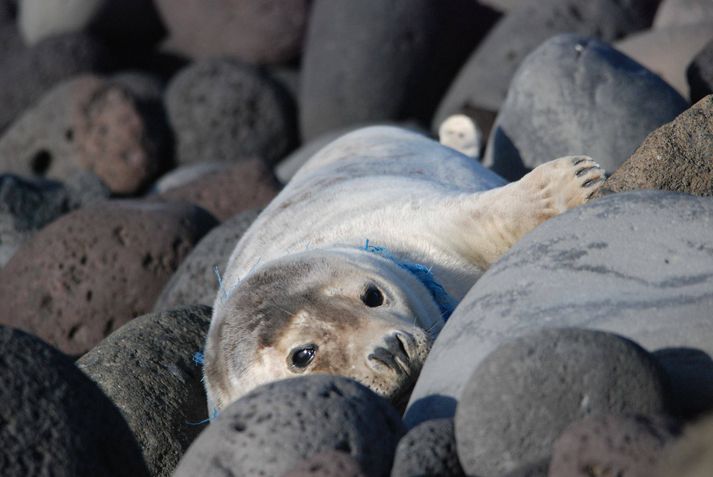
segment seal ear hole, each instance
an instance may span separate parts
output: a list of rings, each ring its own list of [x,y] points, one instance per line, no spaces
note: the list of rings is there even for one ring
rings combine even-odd
[[[314,359],[318,348],[315,344],[308,344],[296,348],[291,351],[287,359],[289,368],[295,372],[300,372],[304,371]]]
[[[374,285],[370,283],[360,297],[361,301],[368,307],[378,307],[384,304],[384,297],[382,292]]]

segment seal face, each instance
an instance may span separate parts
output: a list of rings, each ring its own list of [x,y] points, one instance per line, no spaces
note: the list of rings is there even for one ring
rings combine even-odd
[[[232,252],[216,302],[205,348],[204,377],[211,414],[265,382],[312,373],[340,374],[354,379],[398,404],[405,403],[432,343],[443,324],[450,297],[456,304],[488,266],[512,246],[516,240],[543,221],[585,201],[602,184],[604,172],[590,159],[583,156],[564,157],[541,166],[511,185],[458,152],[419,135],[393,127],[373,127],[348,134],[317,153],[255,221]]]

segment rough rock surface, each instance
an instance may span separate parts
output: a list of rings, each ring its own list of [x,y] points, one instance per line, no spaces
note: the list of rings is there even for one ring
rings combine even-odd
[[[677,424],[669,419],[658,417],[611,415],[588,416],[568,426],[553,444],[549,477],[588,477],[597,472],[605,472],[609,475],[624,477],[649,477],[653,475],[663,451],[676,437],[680,432]]]
[[[643,32],[630,36],[616,43],[615,47],[661,77],[670,84],[685,98],[689,98],[690,93],[686,75],[686,69],[696,55],[713,37],[713,20],[706,23],[700,23],[662,29],[656,29]]]
[[[72,176],[82,171],[88,171],[97,175],[115,194],[130,194],[139,191],[149,183],[166,163],[169,143],[169,134],[166,123],[152,104],[140,100],[127,88],[116,82],[107,81],[92,75],[82,75],[60,84],[47,93],[36,105],[25,112],[0,138],[0,168],[17,174],[32,175],[66,181]]]
[[[79,371],[68,357],[34,337],[18,330],[0,326],[0,379],[3,383],[0,387],[0,443],[0,461],[4,476],[71,477],[107,476],[148,477],[139,446],[119,411],[94,383]]]
[[[299,464],[292,470],[281,477],[366,477],[362,471],[357,461],[348,453],[341,451],[332,450],[319,453],[305,460]]]
[[[713,92],[713,40],[711,40],[698,52],[686,69],[686,75],[690,91],[690,99],[692,103],[698,102],[699,100]]]
[[[669,123],[662,126],[651,133],[629,159],[620,166],[606,181],[599,193],[620,192],[641,189],[658,189],[688,193],[703,196],[713,196],[713,133],[713,96],[707,96]]]
[[[70,210],[72,203],[68,190],[59,183],[48,181],[32,181],[8,174],[2,174],[0,178],[0,268],[5,265],[18,248],[39,229]]]
[[[580,327],[610,331],[632,339],[650,351],[667,350],[668,356],[656,355],[669,372],[676,404],[683,409],[689,408],[691,398],[706,405],[696,411],[713,410],[712,360],[701,360],[686,371],[690,388],[681,387],[675,380],[679,372],[675,356],[695,352],[713,355],[713,331],[710,326],[710,310],[713,305],[713,238],[710,233],[713,222],[713,202],[708,198],[658,191],[639,191],[610,195],[579,207],[546,222],[527,235],[481,277],[451,316],[431,350],[412,395],[404,420],[410,427],[424,420],[452,415],[458,397],[469,376],[488,354],[503,342],[544,327]]]
[[[665,377],[654,357],[633,342],[611,333],[577,328],[544,329],[522,336],[501,345],[480,363],[463,389],[456,412],[455,431],[459,458],[467,475],[497,477],[525,465],[549,458],[552,443],[571,422],[590,414],[607,413],[631,413],[654,414],[667,411],[668,388]]]
[[[170,476],[184,452],[205,426],[198,423],[207,419],[207,407],[201,367],[192,360],[195,352],[202,350],[210,321],[211,309],[205,306],[196,306],[147,315],[136,318],[106,338],[77,362],[78,367],[94,380],[121,411],[141,446],[146,463],[152,476]]]
[[[239,214],[211,230],[196,246],[181,264],[165,286],[154,306],[154,310],[161,311],[193,304],[213,305],[215,299],[218,292],[218,282],[214,269],[218,267],[219,273],[224,274],[229,257],[239,240],[258,215],[260,210],[251,210]]]
[[[165,283],[194,245],[217,221],[206,212],[189,204],[163,203],[159,204],[136,201],[105,201],[67,214],[43,229],[21,248],[0,272],[0,299],[5,305],[0,312],[0,323],[30,331],[69,354],[81,355],[113,331],[137,316],[149,312]]]
[[[663,0],[657,10],[653,25],[654,28],[665,28],[669,27],[700,23],[713,20],[713,3],[707,0]]]
[[[54,85],[79,73],[107,73],[116,65],[111,55],[105,47],[90,37],[82,34],[69,34],[49,38],[40,42],[29,50],[10,50],[0,65],[0,102],[3,106],[0,110],[0,132],[4,130],[14,119],[41,97]]]
[[[437,419],[424,422],[410,430],[398,443],[390,477],[436,476],[447,477],[460,477],[465,475],[458,458],[456,445],[453,419]]]
[[[296,140],[295,119],[287,97],[281,88],[257,68],[228,59],[210,59],[196,62],[181,71],[170,83],[166,93],[166,105],[170,121],[176,136],[176,161],[181,164],[206,161],[236,161],[251,157],[259,157],[271,163],[280,159],[290,150]]]
[[[247,210],[266,206],[277,194],[279,190],[278,184],[272,172],[262,160],[256,159],[247,159],[234,164],[225,170],[210,172],[195,180],[166,192],[162,193],[160,197],[171,200],[181,200],[193,203],[205,209],[221,221],[225,220],[239,213]]]
[[[707,477],[713,474],[713,414],[686,428],[682,438],[667,449],[666,453],[662,457],[656,477]]]
[[[206,477],[221,476],[231,472],[235,475],[282,475],[303,460],[321,452],[336,450],[347,452],[359,463],[367,476],[388,476],[397,443],[404,431],[398,412],[387,401],[356,382],[343,377],[315,374],[274,382],[261,386],[227,407],[196,440],[181,461],[174,475],[178,477],[202,475]]]
[[[463,112],[470,115],[474,111],[483,110],[491,112],[498,111],[506,96],[510,82],[516,70],[525,57],[547,39],[561,33],[573,33],[600,38],[605,41],[612,41],[629,33],[647,28],[651,23],[659,1],[635,0],[623,2],[616,0],[543,0],[536,2],[523,2],[500,21],[488,34],[465,64],[442,100],[432,124],[432,129],[437,130],[442,121],[450,115]]]
[[[551,38],[530,54],[521,65],[513,79],[507,98],[498,115],[487,145],[484,164],[508,179],[515,180],[538,165],[559,157],[574,154],[586,154],[598,161],[606,171],[612,171],[626,160],[651,131],[674,118],[687,107],[687,101],[658,77],[606,44],[594,39],[565,33]]]
[[[228,56],[252,63],[273,63],[289,61],[297,57],[301,51],[306,26],[309,15],[310,0],[213,0],[208,8],[203,0],[156,0],[156,4],[169,31],[168,48],[197,59],[203,58]]]
[[[379,0],[315,0],[305,46],[300,93],[300,126],[303,137],[308,140],[329,131],[361,123],[388,120],[414,119],[429,122],[436,106],[455,73],[482,35],[494,21],[493,12],[469,0],[391,0],[387,2]]]

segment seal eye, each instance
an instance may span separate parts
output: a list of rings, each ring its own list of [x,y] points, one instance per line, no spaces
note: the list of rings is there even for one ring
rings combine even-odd
[[[290,356],[289,361],[292,367],[300,369],[306,368],[313,360],[317,349],[315,345],[306,345],[306,346],[298,348],[292,351]]]
[[[374,285],[369,285],[360,298],[365,305],[369,307],[377,307],[381,306],[384,302],[384,297],[381,291]]]

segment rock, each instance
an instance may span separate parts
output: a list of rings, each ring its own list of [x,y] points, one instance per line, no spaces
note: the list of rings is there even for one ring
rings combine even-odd
[[[713,40],[711,40],[698,52],[686,69],[686,76],[690,92],[690,99],[692,103],[696,103],[701,99],[709,94],[713,93]]]
[[[0,326],[0,381],[0,398],[3,404],[0,408],[0,432],[2,472],[5,476],[52,476],[75,477],[104,476],[149,477],[135,438],[118,410],[93,382],[77,369],[71,359],[34,337],[17,330]]]
[[[606,181],[599,193],[620,192],[641,189],[659,189],[682,192],[704,196],[713,196],[713,138],[710,133],[713,123],[713,96],[707,96],[673,120],[652,132],[630,158],[619,167]]]
[[[203,208],[215,216],[218,220],[223,221],[239,213],[247,210],[266,206],[277,194],[279,190],[278,184],[271,170],[260,159],[246,159],[232,165],[225,170],[209,172],[202,176],[184,185],[176,187],[159,196],[169,200],[181,200],[193,203]]]
[[[192,58],[199,59],[214,57],[233,57],[246,62],[263,64],[284,62],[297,58],[300,53],[307,21],[309,16],[310,0],[225,0],[213,1],[208,8],[202,0],[156,0],[156,5],[170,34],[168,48]]]
[[[713,4],[707,0],[663,0],[657,10],[653,25],[656,29],[700,23],[713,20]]]
[[[123,70],[111,76],[111,81],[115,82],[129,90],[140,102],[158,104],[162,107],[163,97],[165,91],[166,85],[160,77],[154,74],[136,70]]]
[[[549,477],[589,477],[593,475],[614,475],[624,477],[648,477],[654,474],[661,454],[680,432],[676,423],[664,418],[652,418],[643,416],[604,415],[588,416],[568,426],[553,444]]]
[[[17,56],[19,51],[25,50],[25,46],[20,35],[19,31],[14,23],[3,23],[0,18],[0,64],[4,63],[7,57]]]
[[[0,272],[0,299],[6,304],[0,312],[0,323],[20,328],[33,333],[71,355],[81,355],[115,330],[135,317],[149,312],[165,283],[197,242],[216,222],[207,212],[188,204],[164,203],[160,204],[137,201],[106,201],[69,213],[44,228],[20,249]]]
[[[391,473],[391,477],[406,477],[435,475],[445,477],[459,477],[465,475],[458,459],[455,437],[453,419],[437,419],[424,422],[410,430],[400,441],[397,448]]]
[[[546,459],[532,463],[527,464],[507,473],[504,477],[548,477],[549,459]]]
[[[169,171],[158,179],[152,186],[150,192],[151,195],[166,193],[176,188],[182,187],[194,181],[198,180],[211,173],[225,171],[230,168],[231,162],[200,162],[181,166]]]
[[[83,170],[78,170],[64,178],[63,183],[67,188],[70,194],[70,202],[72,205],[72,209],[81,207],[111,198],[111,192],[104,182],[95,174],[91,172]]]
[[[17,0],[0,0],[0,24],[5,24],[14,23],[16,18],[17,12]]]
[[[631,413],[654,414],[667,411],[667,381],[656,360],[638,345],[615,334],[576,328],[556,328],[524,335],[502,344],[481,361],[465,385],[456,411],[455,430],[459,458],[467,475],[499,476],[525,465],[541,461],[549,457],[552,443],[570,423],[589,414],[612,413]]]
[[[440,98],[460,66],[482,35],[496,21],[493,12],[470,0],[446,0],[435,2],[428,0],[364,0],[357,2],[346,0],[315,0],[306,41],[302,70],[300,100],[300,127],[304,139],[310,140],[328,131],[362,123],[386,120],[413,119],[428,123]]]
[[[413,392],[405,417],[408,427],[431,418],[452,416],[455,404],[468,377],[490,352],[504,342],[544,327],[582,327],[613,332],[635,341],[651,352],[666,349],[676,354],[683,352],[713,355],[713,331],[709,325],[713,282],[713,238],[709,232],[713,221],[713,200],[683,194],[658,191],[640,191],[610,195],[574,209],[544,223],[527,235],[487,271],[464,298],[435,341]],[[696,389],[696,396],[686,395],[673,386],[675,404],[683,410],[691,405],[685,401],[707,402],[707,408],[713,410],[712,370],[701,369],[695,374],[695,366],[686,368],[689,389]],[[663,364],[674,382],[679,371],[675,359]]]
[[[198,423],[207,419],[207,407],[201,367],[192,361],[194,353],[202,349],[210,322],[211,308],[204,306],[197,306],[161,313],[145,315],[131,321],[106,338],[77,362],[78,367],[96,382],[121,411],[141,446],[146,463],[152,476],[170,476],[184,452],[205,426]]]
[[[365,477],[359,465],[351,455],[345,452],[333,450],[319,453],[310,458],[306,459],[289,472],[283,475],[283,477]]]
[[[509,180],[516,180],[533,168],[552,159],[572,154],[586,154],[598,161],[606,171],[612,171],[625,161],[652,130],[674,118],[687,107],[687,102],[661,79],[606,44],[590,38],[566,34],[551,38],[526,58],[513,79],[510,90],[489,137],[484,164]]]
[[[181,164],[208,161],[236,161],[249,157],[258,157],[273,162],[283,157],[294,144],[296,137],[294,118],[281,89],[256,68],[230,60],[201,60],[182,70],[170,83],[166,95],[167,111],[176,136],[176,160]]]
[[[202,475],[208,477],[223,475],[281,475],[290,470],[303,460],[321,452],[336,450],[346,452],[359,463],[367,476],[388,476],[396,444],[404,432],[399,415],[389,402],[360,384],[344,377],[314,374],[270,383],[257,388],[225,409],[193,443],[177,468],[175,477]]]
[[[492,29],[467,61],[443,98],[432,123],[432,130],[436,131],[441,123],[450,115],[461,113],[477,118],[478,113],[496,113],[505,99],[511,80],[521,62],[544,41],[560,33],[573,33],[596,37],[605,41],[612,41],[629,33],[647,28],[651,23],[659,0],[635,0],[623,2],[615,0],[545,0],[537,2],[523,2],[506,16]]]
[[[32,181],[8,174],[2,174],[0,178],[0,268],[5,265],[19,247],[38,230],[56,218],[69,211],[71,207],[69,191],[59,183],[47,181]]]
[[[226,268],[229,256],[242,236],[259,214],[261,210],[256,209],[243,212],[226,221],[209,232],[196,246],[181,264],[163,289],[154,306],[154,311],[163,311],[193,304],[213,305],[219,289],[219,284],[215,272],[217,266],[220,274],[224,273]]]
[[[667,449],[662,457],[656,477],[707,477],[713,474],[713,414],[686,428],[683,437]]]
[[[45,177],[64,181],[80,171],[94,172],[115,194],[133,194],[144,188],[166,164],[170,147],[168,127],[161,111],[156,109],[155,103],[145,102],[119,83],[106,81],[93,75],[83,75],[62,83],[55,87],[11,126],[0,139],[0,168],[18,174]]]
[[[660,76],[670,84],[683,96],[688,98],[690,94],[686,73],[687,68],[696,55],[713,37],[713,21],[663,29],[655,29],[630,36],[616,43],[615,47]]]
[[[165,33],[157,12],[151,0],[123,0],[118,2],[110,0],[20,0],[18,22],[23,36],[27,43],[31,45],[50,37],[67,33],[88,33],[117,46],[133,45],[146,47],[158,41]]]
[[[80,73],[107,73],[114,67],[114,62],[108,50],[91,37],[79,34],[69,34],[46,39],[29,49],[10,50],[0,65],[0,104],[4,105],[0,110],[0,133],[4,130],[15,118],[44,95],[46,91],[58,83]]]

